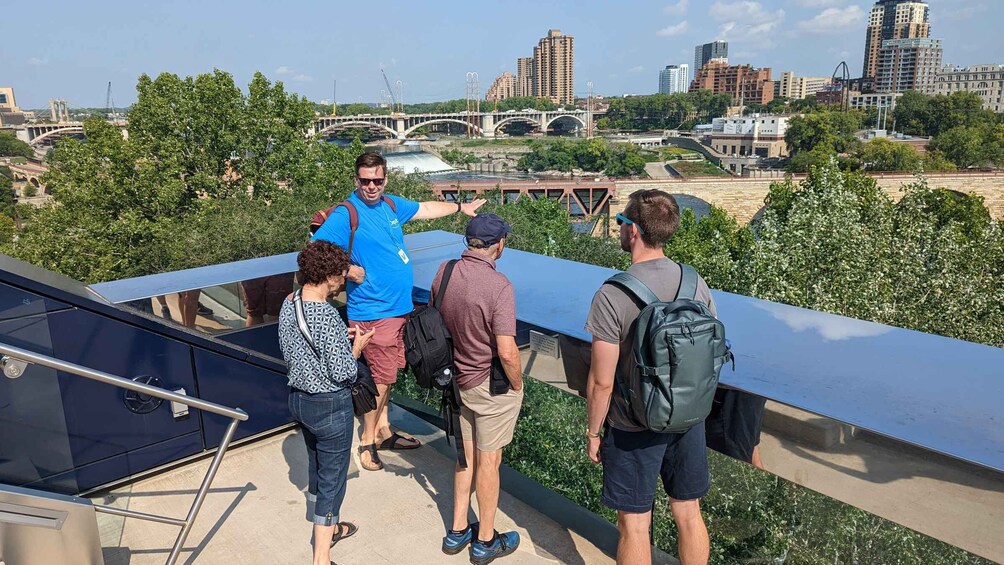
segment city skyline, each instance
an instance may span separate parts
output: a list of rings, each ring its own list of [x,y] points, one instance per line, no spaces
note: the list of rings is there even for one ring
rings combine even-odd
[[[788,70],[802,76],[829,76],[840,61],[847,61],[853,76],[860,76],[868,13],[874,1],[818,0],[784,0],[699,2],[692,0],[645,1],[625,6],[601,6],[584,10],[574,3],[489,2],[472,6],[451,3],[423,6],[393,2],[376,17],[362,6],[344,5],[336,9],[312,1],[284,7],[291,17],[276,18],[273,4],[257,1],[221,5],[189,2],[143,6],[117,1],[86,6],[57,0],[47,12],[60,18],[32,23],[31,18],[9,19],[0,67],[0,83],[15,88],[21,108],[47,108],[49,98],[65,98],[74,107],[104,107],[108,80],[112,82],[116,106],[127,106],[135,101],[135,83],[140,74],[176,73],[183,76],[209,72],[215,67],[233,74],[238,85],[246,86],[255,70],[316,102],[332,99],[332,80],[337,80],[338,103],[377,102],[384,87],[380,69],[384,68],[392,81],[403,80],[405,104],[464,98],[465,72],[478,71],[484,89],[505,69],[516,75],[515,61],[552,28],[576,37],[575,96],[585,96],[586,82],[593,82],[595,92],[606,95],[655,93],[654,76],[667,65],[692,62],[694,45],[721,39],[729,41],[729,63],[772,68],[774,76]],[[1004,41],[992,26],[1004,16],[1004,4],[984,0],[930,0],[931,36],[943,40],[944,62],[961,66],[1004,63]]]

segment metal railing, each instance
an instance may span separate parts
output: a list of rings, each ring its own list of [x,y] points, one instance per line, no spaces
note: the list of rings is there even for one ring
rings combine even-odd
[[[0,343],[0,354],[4,355],[0,363],[7,378],[17,378],[23,375],[26,364],[31,363],[43,366],[128,390],[177,403],[226,417],[231,420],[215,453],[193,503],[185,519],[181,519],[127,510],[94,503],[93,508],[98,512],[179,526],[181,530],[167,559],[167,565],[173,565],[178,558],[217,472],[221,462],[233,438],[239,422],[249,419],[246,412],[159,388],[79,365],[63,361],[27,350]]]

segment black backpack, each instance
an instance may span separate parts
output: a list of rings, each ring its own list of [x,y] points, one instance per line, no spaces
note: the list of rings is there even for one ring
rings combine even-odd
[[[440,415],[443,419],[447,440],[452,436],[456,441],[458,465],[462,468],[467,468],[460,425],[460,395],[456,380],[453,359],[453,339],[438,308],[441,306],[447,285],[457,260],[450,260],[446,265],[438,291],[432,304],[420,306],[413,312],[405,326],[404,333],[405,356],[419,386],[426,389],[434,388],[443,391],[440,408]]]
[[[433,303],[416,308],[409,318],[404,329],[404,343],[406,360],[416,378],[417,383],[421,388],[445,390],[450,389],[454,380],[453,344],[452,337],[439,311],[448,282],[457,260],[451,260],[446,265],[443,276]]]

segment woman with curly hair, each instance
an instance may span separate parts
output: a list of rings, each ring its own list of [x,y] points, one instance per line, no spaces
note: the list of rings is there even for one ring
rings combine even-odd
[[[351,335],[335,308],[327,302],[328,296],[341,290],[349,264],[348,254],[339,247],[326,241],[310,241],[298,255],[299,279],[303,286],[284,301],[279,314],[279,335],[282,352],[287,363],[290,390],[289,407],[295,421],[300,424],[308,452],[308,500],[314,500],[313,525],[313,565],[329,565],[330,548],[334,543],[355,533],[358,529],[353,523],[339,521],[340,506],[344,498],[353,432],[353,403],[350,388],[357,378],[357,359],[373,336],[373,331]]]

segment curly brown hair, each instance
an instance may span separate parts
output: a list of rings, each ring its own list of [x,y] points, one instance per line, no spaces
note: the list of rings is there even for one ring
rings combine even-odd
[[[350,260],[346,251],[340,247],[330,242],[319,240],[314,240],[307,243],[298,255],[297,262],[299,269],[298,281],[303,285],[310,284],[314,285],[325,283],[330,276],[343,276],[350,266]]]

